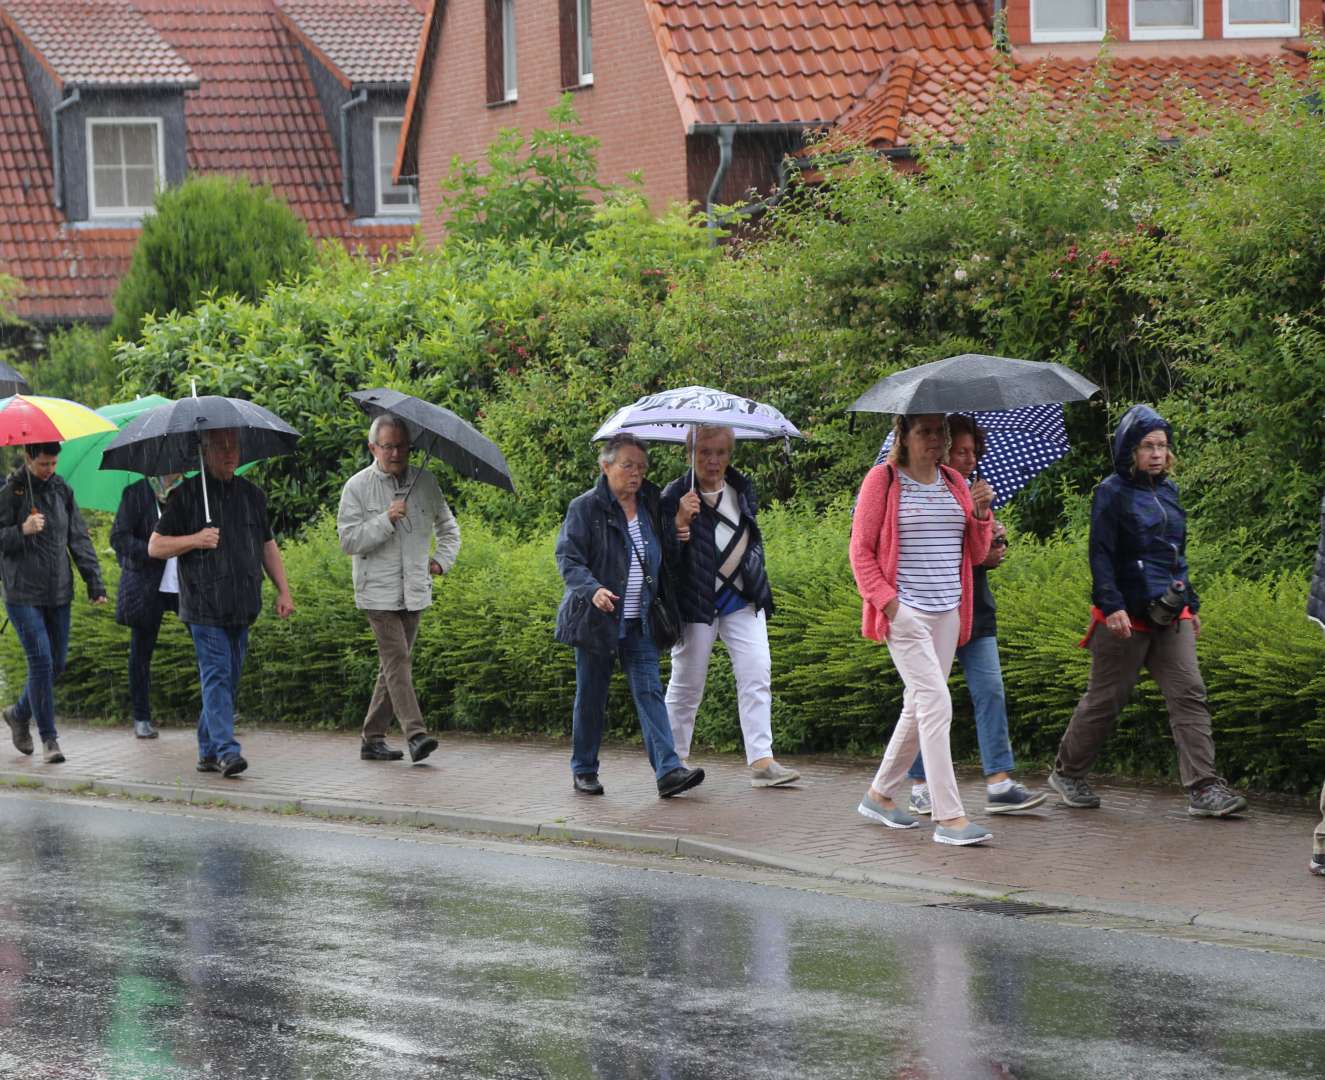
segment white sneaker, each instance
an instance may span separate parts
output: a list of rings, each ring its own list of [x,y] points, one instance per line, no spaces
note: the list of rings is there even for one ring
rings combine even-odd
[[[921,816],[929,816],[932,812],[932,798],[927,787],[919,791],[913,791],[910,797],[908,809],[911,814]]]
[[[795,783],[801,778],[798,771],[788,768],[773,760],[769,765],[761,769],[751,769],[751,786],[755,788],[763,788],[781,786]]]

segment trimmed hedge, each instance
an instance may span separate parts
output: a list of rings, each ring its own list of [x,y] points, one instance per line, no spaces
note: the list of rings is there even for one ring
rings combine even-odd
[[[552,555],[553,533],[517,543],[470,518],[462,520],[463,548],[456,570],[437,585],[435,606],[423,618],[415,659],[416,683],[425,712],[437,729],[565,735],[569,732],[574,686],[573,654],[551,636],[562,587]],[[837,503],[821,514],[773,506],[762,518],[778,612],[769,625],[774,661],[775,744],[784,751],[880,752],[900,706],[900,686],[885,649],[859,637],[859,604],[846,557],[850,504]],[[1231,570],[1202,576],[1206,561],[1197,547],[1191,554],[1203,598],[1202,666],[1213,702],[1220,767],[1233,782],[1298,793],[1313,790],[1325,768],[1325,636],[1304,618],[1306,577],[1286,574],[1252,581]],[[322,518],[284,552],[298,612],[285,624],[266,612],[254,628],[240,706],[250,719],[335,728],[357,728],[371,692],[377,657],[366,622],[353,606],[348,559],[339,552],[332,519]],[[1088,615],[1089,577],[1083,541],[1014,536],[1011,556],[994,578],[1014,749],[1023,763],[1049,761],[1087,678],[1088,654],[1077,646]],[[81,596],[75,604],[69,668],[56,691],[61,712],[127,720],[127,631],[114,623],[111,608],[93,609]],[[1144,679],[1110,743],[1100,769],[1172,778],[1175,759],[1162,704],[1152,683]],[[178,621],[167,617],[154,670],[158,713],[191,724],[199,704],[192,646]],[[729,665],[719,649],[697,726],[697,745],[726,750],[740,748],[740,735]],[[976,758],[974,732],[960,675],[955,676],[954,752],[959,760]],[[617,679],[609,710],[612,735],[639,738],[624,681]],[[0,637],[0,672],[12,695],[25,667],[13,633]],[[102,521],[95,532],[112,589],[117,576]]]

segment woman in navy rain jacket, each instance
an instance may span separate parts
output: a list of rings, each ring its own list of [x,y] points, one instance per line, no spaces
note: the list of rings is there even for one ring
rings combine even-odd
[[[1089,681],[1061,741],[1050,784],[1070,807],[1093,808],[1101,804],[1086,778],[1145,666],[1165,697],[1178,756],[1180,778],[1189,795],[1188,814],[1223,818],[1245,808],[1246,799],[1230,790],[1216,773],[1210,714],[1196,653],[1196,640],[1200,630],[1199,599],[1189,580],[1185,554],[1186,516],[1170,474],[1174,464],[1171,426],[1149,406],[1136,404],[1120,420],[1113,443],[1114,472],[1097,487],[1093,496],[1089,551],[1092,579],[1092,621],[1085,643],[1093,653]]]

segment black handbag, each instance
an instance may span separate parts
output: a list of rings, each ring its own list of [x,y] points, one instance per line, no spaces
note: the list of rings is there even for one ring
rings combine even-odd
[[[645,584],[654,594],[649,610],[650,635],[659,651],[669,650],[680,641],[682,629],[679,613],[670,588],[663,588],[668,578],[665,568],[659,576],[659,581],[655,582],[640,551],[631,539],[630,544],[639,563]]]

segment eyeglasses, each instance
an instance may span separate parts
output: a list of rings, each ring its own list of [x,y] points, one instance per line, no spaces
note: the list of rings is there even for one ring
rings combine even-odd
[[[628,462],[619,460],[612,463],[613,467],[617,468],[624,472],[631,473],[638,473],[642,475],[647,473],[648,466],[647,462]]]
[[[384,444],[376,444],[380,450],[388,454],[399,453],[408,453],[410,448],[409,443],[388,443]]]

